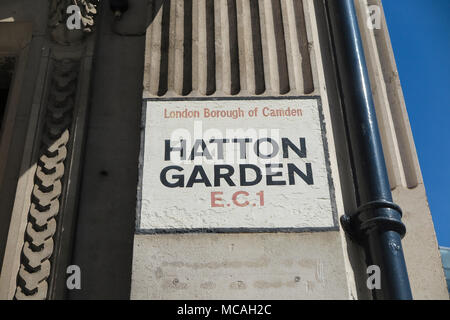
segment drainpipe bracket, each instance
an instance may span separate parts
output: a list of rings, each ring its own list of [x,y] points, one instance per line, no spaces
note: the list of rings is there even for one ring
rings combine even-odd
[[[394,231],[399,233],[402,239],[406,233],[406,226],[401,222],[402,210],[398,205],[392,202],[384,200],[376,200],[362,205],[355,210],[355,212],[349,215],[343,215],[340,219],[341,225],[344,230],[350,239],[351,240],[358,243],[362,243],[364,234],[372,230],[376,229],[380,231]],[[397,212],[400,218],[390,215],[377,215],[364,220],[360,220],[361,213],[372,210],[385,210],[387,209],[391,209]]]

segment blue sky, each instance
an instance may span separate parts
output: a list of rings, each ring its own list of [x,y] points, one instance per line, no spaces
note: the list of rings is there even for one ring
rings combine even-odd
[[[404,94],[427,193],[439,244],[450,248],[450,0],[384,0],[383,4]]]

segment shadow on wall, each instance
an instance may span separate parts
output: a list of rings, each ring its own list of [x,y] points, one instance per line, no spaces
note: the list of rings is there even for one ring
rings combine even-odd
[[[82,266],[84,291],[70,293],[70,298],[128,298],[131,280],[131,268],[134,230],[140,131],[140,122],[145,35],[148,28],[160,13],[166,21],[162,26],[158,95],[163,95],[168,91],[169,45],[169,28],[171,0],[130,0],[128,11],[117,20],[102,0],[98,18],[97,48],[95,53],[93,70],[84,83],[80,78],[80,73],[86,66],[69,60],[42,59],[39,46],[34,48],[27,65],[31,66],[39,61],[49,64],[42,75],[37,67],[26,75],[26,82],[35,83],[40,75],[47,80],[42,93],[36,92],[40,87],[25,93],[31,103],[35,94],[42,94],[40,105],[32,107],[52,110],[45,113],[45,122],[58,125],[45,128],[43,121],[28,141],[24,133],[20,146],[36,141],[34,153],[28,166],[19,166],[23,159],[18,156],[18,164],[15,168],[16,182],[10,184],[10,206],[1,207],[2,214],[11,215],[17,181],[31,174],[33,193],[29,199],[21,199],[26,203],[31,201],[28,217],[31,227],[47,232],[44,242],[54,242],[55,251],[39,263],[57,261],[63,242],[74,242],[73,263]],[[0,18],[10,18],[16,21],[33,21],[35,27],[33,33],[50,39],[47,15],[49,0],[3,0],[0,4]],[[86,118],[76,120],[86,122],[87,140],[80,150],[71,150],[75,127],[73,113],[79,93],[91,86],[90,101]],[[63,237],[56,232],[67,218],[76,220],[75,240],[70,234]],[[308,93],[314,90],[309,58],[303,60],[305,68],[303,92]],[[81,179],[78,195],[66,195],[69,171]],[[192,44],[183,53],[184,72],[192,75]],[[214,68],[208,68],[206,95],[216,91]],[[215,61],[214,32],[209,32],[208,47],[209,61]],[[69,196],[76,198],[75,207],[60,214],[59,209]],[[231,74],[232,82],[231,95],[240,89],[238,69]],[[264,68],[261,54],[254,62],[262,67],[255,69],[255,76],[264,79]],[[74,153],[84,153],[82,168],[77,168],[79,164],[69,161]],[[40,248],[39,237],[27,237],[28,248]],[[278,85],[281,94],[288,89],[289,79],[280,77]],[[186,0],[183,16],[192,16],[192,0]],[[281,58],[277,66],[279,73],[287,76],[285,59]],[[183,82],[181,95],[191,92],[192,83]],[[230,55],[235,57],[234,65],[239,68],[236,53],[237,47],[230,46]],[[266,91],[263,81],[256,83],[256,94]],[[192,38],[192,27],[185,27],[183,38]],[[24,117],[31,117],[30,102]],[[44,274],[44,283],[53,281]],[[205,22],[213,29],[213,19]],[[60,52],[70,52],[66,46]],[[45,211],[49,216],[39,215]],[[32,293],[21,291],[24,295]]]
[[[116,210],[130,213],[119,215],[115,221],[107,211],[92,215],[97,222],[79,220],[80,231],[88,247],[93,247],[93,251],[109,255],[114,262],[104,259],[107,266],[117,265],[120,272],[131,275],[132,238],[134,233],[135,203],[139,147],[139,134],[145,30],[154,18],[146,12],[154,9],[147,1],[131,0],[130,14],[117,21],[113,30],[121,31],[111,42],[111,27],[99,27],[99,40],[108,52],[109,58],[102,58],[101,47],[94,56],[106,64],[90,71],[92,65],[90,56],[84,56],[79,42],[72,46],[53,42],[50,35],[54,27],[49,16],[49,7],[57,2],[45,0],[3,0],[0,4],[0,25],[32,21],[31,42],[26,44],[23,54],[16,52],[12,56],[21,56],[15,70],[11,87],[17,99],[9,99],[5,114],[10,114],[10,134],[0,142],[1,150],[8,149],[0,163],[6,170],[0,170],[1,189],[0,200],[0,265],[3,277],[14,272],[11,262],[21,257],[21,266],[16,295],[25,297],[46,290],[46,286],[54,287],[53,277],[65,278],[65,269],[56,270],[60,256],[70,257],[71,253],[61,249],[71,247],[74,240],[73,233],[77,231],[62,228],[67,220],[77,220],[78,199],[85,187],[90,192],[97,191],[98,203],[108,203],[111,192],[98,188],[99,182],[90,178],[96,176],[82,170],[80,164],[72,161],[86,149],[83,145],[74,151],[74,137],[80,136],[82,128],[88,123],[89,132],[101,122],[89,123],[86,113],[79,113],[85,98],[82,93],[87,92],[92,82],[94,87],[91,92],[93,112],[113,113],[129,109],[126,115],[134,115],[127,124],[128,130],[117,130],[118,124],[111,128],[105,128],[106,135],[116,141],[128,141],[132,138],[136,143],[109,144],[99,140],[100,145],[110,147],[103,153],[110,163],[112,173],[108,179],[110,188],[121,185],[128,190],[120,195],[127,200],[117,205]],[[19,248],[16,243],[7,244],[12,256],[5,269],[3,262],[10,227],[14,224],[14,235],[20,228],[25,213],[28,220],[24,246]],[[114,284],[115,292],[103,293],[122,298],[129,294],[130,279],[126,277]],[[112,13],[103,0],[98,23],[113,23]],[[68,194],[68,182],[76,183],[83,175],[94,188],[83,186],[77,195],[76,184]],[[98,165],[98,147],[93,151],[88,148],[86,168]],[[98,220],[105,232],[91,238],[83,236],[84,231],[91,235],[90,226],[98,226]],[[100,238],[111,237],[107,243],[119,242],[121,248],[102,248]],[[16,41],[17,36],[10,32],[10,38],[0,38],[0,53],[4,54],[2,44]],[[111,87],[117,94],[107,106],[104,102],[104,95],[111,95]],[[127,117],[115,116],[107,120],[124,122]],[[87,140],[88,146],[96,143],[95,132]],[[110,54],[118,45],[125,55]],[[132,34],[140,37],[130,46],[128,39]],[[105,283],[116,277],[105,273]],[[125,167],[126,175],[113,174]],[[49,58],[43,55],[48,47],[51,53]],[[115,69],[113,76],[102,71]],[[118,227],[127,226],[122,232],[117,233]],[[16,202],[17,214],[11,219]],[[127,63],[133,65],[134,71],[127,69]],[[142,56],[142,64],[136,59],[135,55]],[[130,168],[136,169],[136,175],[130,174]],[[27,192],[16,193],[23,186]],[[40,271],[47,263],[51,268]],[[123,154],[124,158],[118,159],[115,154]],[[103,79],[100,84],[95,82],[96,78]],[[103,161],[102,166],[108,166],[108,161]],[[95,91],[99,91],[102,96],[94,95]],[[61,286],[65,286],[65,281],[59,281]],[[106,194],[109,199],[101,201]],[[66,207],[70,201],[73,207]],[[20,209],[23,204],[26,211]]]

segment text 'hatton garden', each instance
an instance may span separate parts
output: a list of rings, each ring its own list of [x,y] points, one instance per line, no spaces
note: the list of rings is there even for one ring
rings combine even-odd
[[[305,159],[307,155],[307,143],[305,138],[301,137],[295,140],[287,138],[282,138],[277,141],[269,137],[257,139],[247,138],[221,139],[212,139],[208,140],[198,139],[193,142],[192,148],[188,148],[187,141],[182,139],[175,142],[168,139],[164,141],[164,162],[193,161],[199,158],[214,162],[225,162],[230,159],[226,155],[227,146],[233,147],[241,161],[252,159],[262,160],[269,163],[261,165],[250,163],[242,163],[236,166],[229,164],[213,164],[213,174],[207,175],[204,165],[196,165],[186,174],[185,169],[179,165],[168,165],[161,170],[160,181],[167,188],[190,188],[197,184],[207,187],[219,187],[225,185],[233,187],[237,185],[242,186],[252,186],[264,183],[268,186],[296,185],[299,181],[308,185],[314,185],[313,168],[311,163],[304,161],[302,167],[292,162],[282,163],[281,158],[288,159],[292,156],[298,159]],[[211,152],[212,148],[216,152]]]

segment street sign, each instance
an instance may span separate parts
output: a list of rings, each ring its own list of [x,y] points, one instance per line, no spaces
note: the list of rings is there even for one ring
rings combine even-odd
[[[137,233],[178,232],[295,232],[337,228],[333,183],[331,178],[325,129],[323,121],[320,99],[315,97],[292,97],[288,98],[246,99],[150,99],[144,101],[143,114],[143,126],[137,216]]]

